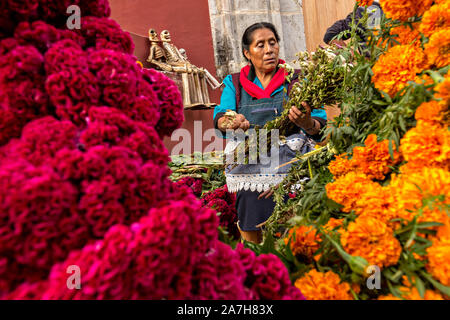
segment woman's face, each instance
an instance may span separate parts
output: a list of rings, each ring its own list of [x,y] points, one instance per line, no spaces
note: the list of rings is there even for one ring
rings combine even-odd
[[[278,59],[279,51],[279,44],[274,34],[271,30],[266,28],[262,28],[254,31],[252,35],[252,42],[249,47],[249,50],[244,50],[245,55],[252,63],[256,70],[260,72],[266,73],[270,73],[277,67],[279,58]]]

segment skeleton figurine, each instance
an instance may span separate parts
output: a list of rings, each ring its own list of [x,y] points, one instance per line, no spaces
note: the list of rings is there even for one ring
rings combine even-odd
[[[173,71],[173,67],[166,63],[167,59],[164,50],[160,47],[158,43],[159,41],[157,32],[153,29],[149,29],[149,39],[151,43],[150,52],[147,61],[148,62],[154,65],[160,69],[168,72]]]
[[[176,46],[171,43],[171,38],[170,34],[168,30],[163,30],[160,37],[164,48],[167,55],[167,59],[169,63],[176,65],[185,65],[189,63],[183,56],[177,48]]]
[[[162,49],[158,42],[158,38],[155,30],[149,29],[149,37],[151,44],[149,57],[147,61],[153,64],[158,68],[167,72],[175,72],[181,75],[183,86],[183,103],[186,107],[190,107],[198,105],[213,105],[210,101],[207,86],[208,83],[214,89],[220,87],[220,83],[204,68],[199,68],[189,62],[185,49],[179,49],[172,44],[169,31],[165,30],[161,32],[160,37],[162,44]]]

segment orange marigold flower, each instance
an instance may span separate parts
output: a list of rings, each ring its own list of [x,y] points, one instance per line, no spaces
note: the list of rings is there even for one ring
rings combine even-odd
[[[350,290],[350,286],[347,282],[342,282],[339,276],[331,271],[324,273],[319,272],[313,269],[302,277],[296,280],[295,286],[300,289],[307,300],[353,300]]]
[[[383,180],[386,174],[392,170],[387,166],[391,166],[399,162],[401,158],[398,152],[394,150],[394,160],[392,160],[389,151],[389,141],[385,140],[378,143],[376,135],[370,134],[365,141],[365,147],[355,147],[353,150],[353,160],[358,169],[372,179]]]
[[[450,238],[450,217],[446,217],[448,218],[444,221],[440,221],[445,225],[438,227],[438,231],[436,235],[437,238],[439,239],[446,238]]]
[[[317,233],[315,228],[311,226],[299,226],[291,228],[287,236],[284,240],[286,246],[290,241],[290,246],[291,250],[294,255],[300,255],[308,258],[312,258],[314,254],[319,248],[319,243],[321,240],[320,236]]]
[[[402,26],[395,27],[390,30],[390,34],[394,36],[395,34],[395,40],[401,45],[420,45],[420,35],[419,31],[415,28],[412,29],[409,25],[400,25]]]
[[[426,167],[420,168],[416,168],[404,171],[403,166],[401,169],[402,174],[393,176],[389,186],[394,194],[395,200],[392,204],[391,208],[397,217],[407,220],[412,220],[417,213],[417,210],[423,206],[422,201],[432,196],[446,195],[450,194],[450,171],[439,168],[430,168]],[[423,208],[422,215],[418,217],[418,222],[445,222],[447,218],[446,212],[438,207],[439,203],[435,203],[436,205],[432,208],[427,207]],[[450,200],[447,196],[444,201],[445,204],[450,204]]]
[[[450,64],[450,27],[443,29],[439,30],[432,34],[427,44],[425,44],[425,52],[430,66],[434,66],[438,68],[444,67]]]
[[[383,187],[377,183],[373,183],[368,185],[367,184],[367,189],[357,198],[355,202],[354,209],[356,214],[362,216],[369,216],[378,219],[383,222],[387,224],[390,228],[395,228],[399,226],[398,222],[395,224],[390,221],[398,217],[392,209],[392,205],[395,200],[394,194],[389,186]]]
[[[354,221],[349,224],[347,230],[342,232],[341,241],[343,248],[350,254],[354,256],[359,256],[365,258],[370,264],[375,265],[381,268],[397,264],[402,249],[400,243],[393,235],[393,231],[383,222],[375,218],[368,216],[360,216]]]
[[[399,45],[391,48],[381,56],[372,69],[373,73],[372,81],[377,89],[385,92],[392,96],[402,89],[407,86],[408,81],[413,81],[417,80],[417,74],[421,72],[426,65],[426,58],[425,54],[421,48],[417,46],[407,45]]]
[[[439,99],[442,99],[442,103],[446,106],[448,107],[450,104],[450,71],[444,76],[444,81],[436,85],[435,90],[436,92],[435,97]]]
[[[357,0],[358,5],[361,6],[368,6],[372,5],[373,1],[374,0]]]
[[[429,9],[433,2],[433,0],[424,0],[420,1],[414,0],[380,0],[380,4],[386,16],[389,18],[395,19],[403,21],[407,21],[409,17],[417,16],[421,16],[425,11]]]
[[[426,37],[430,37],[433,33],[441,29],[450,27],[450,2],[442,2],[444,3],[434,5],[427,11],[424,13],[419,29]]]
[[[443,105],[443,104],[438,102],[438,101],[433,100],[431,101],[422,103],[417,109],[415,113],[415,119],[418,120],[432,123],[433,124],[437,124],[441,122],[443,118],[444,113],[448,108]]]
[[[450,286],[450,238],[446,237],[440,239],[436,237],[433,241],[433,245],[427,249],[428,259],[428,263],[426,266],[427,271],[436,279],[444,285],[446,286]]]
[[[330,218],[328,222],[323,226],[324,229],[328,231],[331,231],[336,228],[342,226],[344,219],[342,219]]]
[[[409,169],[414,168],[419,168],[427,166],[434,167],[450,168],[450,133],[447,128],[428,121],[419,120],[416,126],[408,131],[401,140],[400,145],[400,150],[402,153],[404,158],[408,163]],[[432,118],[432,111],[431,114],[425,116],[428,117]],[[419,116],[424,116],[424,114],[419,113]]]
[[[369,184],[373,184],[374,182],[368,178],[365,174],[357,172],[351,172],[347,174],[336,179],[336,181],[327,184],[325,188],[326,188],[327,196],[331,199],[343,205],[344,207],[342,210],[345,212],[349,212],[353,210],[358,197],[364,192]]]
[[[433,80],[430,76],[426,74],[423,74],[417,77],[416,81],[418,84],[422,84],[426,86],[433,85],[435,84]]]
[[[347,174],[348,172],[353,171],[355,170],[355,166],[353,161],[348,159],[348,155],[346,154],[341,154],[343,155],[339,155],[335,156],[335,160],[331,161],[329,164],[328,168],[331,173],[336,177]]]

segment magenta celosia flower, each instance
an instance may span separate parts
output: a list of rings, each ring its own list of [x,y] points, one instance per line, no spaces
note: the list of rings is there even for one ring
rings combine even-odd
[[[230,235],[237,239],[239,238],[240,234],[237,224],[236,198],[235,194],[229,193],[226,185],[223,187],[215,190],[211,192],[205,193],[202,197],[202,202],[204,206],[211,208],[215,210],[220,213],[219,218],[220,222],[220,226],[224,227],[228,231]]]
[[[175,83],[163,74],[152,69],[147,69],[143,71],[144,77],[152,86],[154,91],[155,91],[160,102],[160,118],[155,128],[161,137],[170,136],[172,132],[181,126],[184,120],[184,109],[180,92]]]
[[[288,271],[282,262],[277,257],[272,254],[264,254],[257,256],[248,249],[245,249],[241,243],[236,246],[236,251],[239,256],[244,268],[247,272],[246,285],[249,289],[248,294],[252,299],[280,300],[284,299],[289,300],[303,300],[305,299],[300,290],[293,286],[289,277]]]
[[[176,182],[176,183],[181,185],[185,185],[191,188],[193,190],[192,191],[196,197],[200,197],[202,193],[203,179],[197,178],[197,179],[190,177],[184,177]]]
[[[238,253],[223,243],[216,241],[215,246],[208,251],[196,266],[193,272],[193,276],[191,294],[189,298],[199,300],[227,300],[234,299],[243,300],[248,298],[244,283],[245,283],[246,274]]]
[[[129,34],[121,29],[119,25],[114,20],[106,18],[86,17],[81,20],[81,28],[78,30],[86,41],[86,48],[92,47],[99,50],[104,49],[108,49],[129,54],[133,52],[134,48],[134,44]]]

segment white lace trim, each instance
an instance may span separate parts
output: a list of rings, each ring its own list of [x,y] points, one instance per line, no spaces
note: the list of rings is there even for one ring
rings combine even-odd
[[[231,174],[226,174],[226,180],[229,192],[236,192],[242,190],[248,190],[262,192],[267,190],[271,187],[281,183],[288,174],[239,174],[235,175]]]
[[[266,191],[270,188],[282,182],[286,178],[287,174],[235,174],[237,175],[230,174],[226,174],[226,182],[229,192],[233,193],[237,192],[241,190],[248,190],[260,192]],[[308,178],[304,178],[296,184],[291,187],[291,191],[302,191],[303,187],[301,183],[310,179]]]

